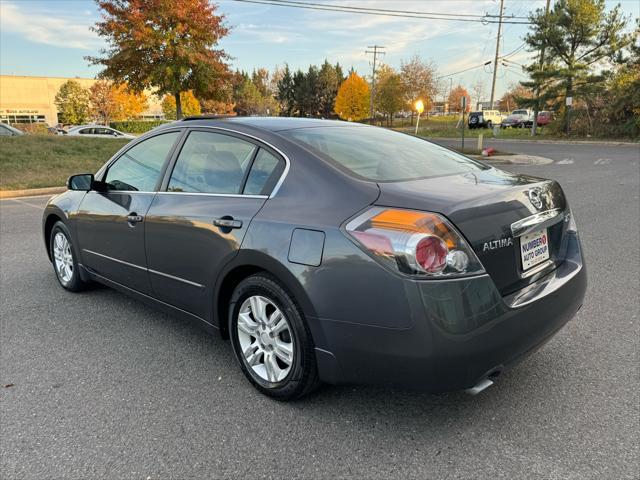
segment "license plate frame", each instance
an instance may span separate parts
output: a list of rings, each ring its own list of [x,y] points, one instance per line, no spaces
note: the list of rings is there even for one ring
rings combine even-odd
[[[523,273],[526,272],[550,259],[548,229],[545,228],[520,236],[520,254]]]

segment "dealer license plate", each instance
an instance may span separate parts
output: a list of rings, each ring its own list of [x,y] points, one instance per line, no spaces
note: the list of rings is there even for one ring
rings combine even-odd
[[[547,229],[524,235],[520,238],[520,243],[522,263],[522,267],[525,271],[549,259],[549,243]]]

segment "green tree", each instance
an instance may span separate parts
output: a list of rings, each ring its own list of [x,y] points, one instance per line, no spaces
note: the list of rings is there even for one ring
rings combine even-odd
[[[326,59],[320,69],[318,76],[318,87],[319,113],[325,118],[330,117],[332,112],[340,81],[339,82],[338,73],[335,66],[330,65]]]
[[[59,122],[66,124],[82,124],[87,122],[90,110],[89,94],[88,90],[82,87],[79,82],[73,80],[69,80],[62,84],[55,97],[54,102],[58,111]]]
[[[350,121],[358,121],[367,118],[369,114],[370,91],[368,83],[361,77],[352,71],[348,78],[340,85],[335,103],[334,110],[342,119]]]
[[[102,57],[87,57],[91,64],[104,66],[101,76],[127,85],[138,92],[148,88],[155,89],[158,95],[172,95],[176,104],[176,118],[182,118],[183,110],[180,93],[191,90],[202,99],[217,98],[223,91],[221,85],[228,77],[227,55],[223,50],[215,48],[221,38],[227,35],[229,30],[224,24],[224,16],[216,14],[217,6],[207,0],[181,0],[177,2],[162,0],[97,0],[103,18],[93,27],[97,34],[107,40],[109,48],[101,51]]]
[[[276,98],[280,102],[281,110],[286,116],[291,116],[295,107],[295,99],[294,84],[292,75],[288,65],[286,63],[285,66],[284,71],[280,80],[278,81]]]
[[[196,116],[201,114],[201,107],[199,102],[192,91],[188,91],[180,93],[180,103],[182,106],[183,115],[187,116]],[[165,95],[161,103],[164,114],[167,119],[174,120],[177,118],[177,111],[175,98],[171,95]]]
[[[298,116],[305,117],[307,112],[306,110],[307,102],[307,89],[308,85],[306,81],[306,76],[301,70],[297,70],[293,76],[293,95],[294,111],[296,111]]]
[[[338,82],[338,88],[340,85],[345,79],[345,74],[344,76],[343,70],[340,64],[338,63],[337,62],[334,68],[336,73],[336,75]]]
[[[605,59],[610,58],[631,42],[631,35],[623,32],[627,21],[618,5],[608,12],[605,11],[605,0],[558,0],[547,15],[543,9],[538,9],[530,17],[531,29],[524,39],[530,50],[538,52],[544,47],[548,61],[541,70],[539,61],[535,61],[525,68],[533,78],[533,82],[521,82],[526,86],[535,90],[538,86],[543,93],[541,97],[542,101],[556,103],[564,112],[564,129],[568,133],[571,107],[566,107],[564,101],[567,97],[584,98],[594,93],[594,89],[603,86],[604,77],[595,69]]]
[[[375,99],[377,107],[387,116],[388,125],[393,125],[393,117],[395,113],[401,110],[406,105],[405,100],[405,87],[399,74],[391,67],[383,64],[378,71]]]
[[[320,109],[319,86],[319,72],[317,67],[311,64],[306,74],[304,80],[304,91],[303,95],[304,109],[307,115],[313,116],[317,116]]]
[[[270,76],[268,70],[264,68],[259,68],[256,72],[255,68],[252,74],[251,80],[258,90],[262,96],[266,96],[272,94],[269,90],[269,80]]]

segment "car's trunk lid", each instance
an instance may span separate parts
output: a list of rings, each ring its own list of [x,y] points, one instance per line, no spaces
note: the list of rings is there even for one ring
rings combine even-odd
[[[524,175],[518,175],[491,168],[486,170],[455,175],[407,181],[379,183],[381,194],[376,204],[380,205],[429,211],[445,215],[464,235],[501,293],[505,295],[524,287],[555,268],[564,259],[563,240],[566,229],[565,214],[567,209],[565,197],[557,182]],[[524,268],[520,243],[531,238],[521,236],[541,231],[546,229],[549,246],[549,260],[528,268]]]

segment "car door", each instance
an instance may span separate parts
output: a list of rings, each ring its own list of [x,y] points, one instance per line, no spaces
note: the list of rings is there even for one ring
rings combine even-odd
[[[194,129],[189,132],[167,174],[161,190],[154,199],[147,215],[145,240],[150,279],[155,297],[159,299],[206,319],[212,307],[210,296],[219,271],[237,253],[251,220],[263,205],[285,168],[285,160],[276,152],[244,136],[214,129]]]
[[[123,153],[106,169],[101,178],[106,188],[106,191],[91,191],[86,194],[81,203],[75,218],[77,235],[83,264],[92,271],[108,279],[143,293],[151,293],[151,288],[148,276],[144,242],[145,230],[145,216],[161,181],[163,172],[180,135],[180,129],[153,136],[137,143]]]

